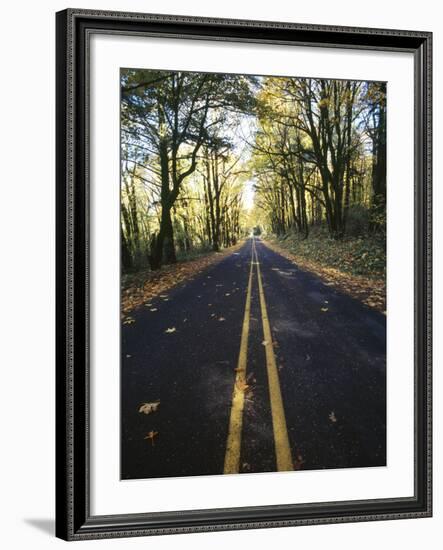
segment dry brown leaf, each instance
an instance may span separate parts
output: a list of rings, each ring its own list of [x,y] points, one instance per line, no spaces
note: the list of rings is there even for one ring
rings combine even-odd
[[[143,413],[147,415],[153,412],[156,412],[160,404],[160,400],[157,400],[159,401],[143,403],[139,408],[138,413]]]
[[[243,380],[239,380],[236,382],[236,386],[239,391],[245,392],[249,387],[249,385]]]
[[[154,440],[157,435],[158,437],[158,432],[153,430],[152,430],[143,438],[146,440],[151,440],[152,447],[153,446],[155,445]]]
[[[303,466],[304,462],[304,460],[301,454],[299,453],[297,453],[297,454],[294,461],[294,470],[301,470]]]

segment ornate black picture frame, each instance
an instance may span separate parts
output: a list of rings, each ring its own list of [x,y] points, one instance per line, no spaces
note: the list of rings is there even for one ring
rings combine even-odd
[[[192,17],[70,9],[57,13],[56,60],[57,73],[56,140],[57,231],[56,320],[56,433],[56,533],[58,537],[69,540],[288,526],[428,517],[432,514],[431,435],[431,258],[431,151],[432,33],[425,32],[202,18]],[[89,40],[94,33],[145,36],[164,36],[181,38],[313,46],[321,48],[344,48],[413,53],[415,69],[415,310],[415,432],[414,497],[288,505],[275,505],[184,511],[94,516],[90,513],[89,422],[90,395],[89,330],[89,162]]]

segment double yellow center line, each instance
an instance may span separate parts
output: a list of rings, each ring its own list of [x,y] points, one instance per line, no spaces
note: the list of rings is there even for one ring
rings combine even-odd
[[[240,347],[233,393],[229,428],[224,466],[224,473],[238,473],[240,468],[241,439],[245,398],[245,390],[247,386],[246,376],[250,317],[251,295],[254,271],[252,266],[256,266],[262,323],[271,409],[277,466],[277,471],[285,471],[294,470],[293,465],[282,398],[277,366],[273,347],[272,335],[268,315],[259,262],[254,237],[251,248],[251,259]]]

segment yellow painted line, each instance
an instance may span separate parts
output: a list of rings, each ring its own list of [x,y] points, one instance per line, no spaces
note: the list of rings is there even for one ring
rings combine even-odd
[[[251,259],[243,323],[242,328],[241,340],[232,400],[228,437],[224,465],[224,474],[239,473],[240,461],[241,441],[245,395],[247,359],[250,317],[251,295],[253,273],[253,260],[254,248],[252,243],[251,250]]]
[[[277,467],[277,471],[289,471],[294,469],[289,442],[288,434],[277,366],[273,347],[273,343],[263,286],[258,257],[255,245],[255,241],[253,241],[253,250],[255,254],[261,313],[266,355],[266,360],[269,390],[275,446]]]

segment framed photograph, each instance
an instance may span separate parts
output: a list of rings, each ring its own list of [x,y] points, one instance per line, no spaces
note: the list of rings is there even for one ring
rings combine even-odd
[[[68,540],[426,517],[431,516],[431,33],[421,32],[68,9],[57,14],[57,168],[57,461],[56,535]]]

